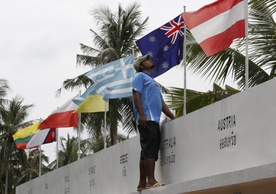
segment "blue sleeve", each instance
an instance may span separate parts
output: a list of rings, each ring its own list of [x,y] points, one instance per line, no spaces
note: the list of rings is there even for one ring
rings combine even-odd
[[[141,93],[143,89],[143,88],[144,83],[143,85],[144,80],[143,82],[144,77],[143,79],[143,74],[139,73],[137,73],[133,79],[132,84],[132,90],[137,91],[140,93]]]

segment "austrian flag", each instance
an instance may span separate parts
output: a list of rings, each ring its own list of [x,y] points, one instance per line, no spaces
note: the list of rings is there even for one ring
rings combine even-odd
[[[197,11],[193,12],[186,12],[182,14],[182,16],[188,28],[189,28],[195,39],[199,44],[207,57],[218,53],[222,51],[230,46],[234,39],[238,38],[245,37],[245,20],[246,18],[244,8],[247,1],[243,0],[218,0],[215,2],[210,4],[203,7]]]

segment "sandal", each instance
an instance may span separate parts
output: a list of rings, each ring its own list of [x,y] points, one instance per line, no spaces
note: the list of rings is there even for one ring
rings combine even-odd
[[[155,183],[154,185],[146,187],[146,189],[156,188],[157,187],[164,186],[166,184],[159,182]]]

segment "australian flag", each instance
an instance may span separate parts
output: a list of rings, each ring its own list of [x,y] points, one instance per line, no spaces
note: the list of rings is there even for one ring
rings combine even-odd
[[[180,14],[175,18],[162,26],[136,41],[136,43],[140,50],[143,55],[149,54],[155,66],[154,66],[152,74],[153,77],[157,77],[176,65],[178,65],[183,58],[183,54],[184,32],[184,22]]]

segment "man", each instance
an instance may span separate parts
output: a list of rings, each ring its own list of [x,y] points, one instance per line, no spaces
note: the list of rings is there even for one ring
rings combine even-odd
[[[160,143],[160,129],[159,125],[161,114],[162,112],[171,119],[175,119],[175,117],[168,107],[165,103],[159,88],[151,76],[154,65],[150,59],[149,55],[139,57],[136,61],[135,66],[136,71],[138,72],[133,79],[132,85],[133,93],[134,109],[134,113],[140,136],[141,151],[140,158],[139,168],[140,172],[140,178],[138,186],[136,191],[140,191],[145,189],[152,188],[165,185],[156,181],[154,173],[155,169],[155,162],[157,162]]]

